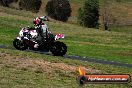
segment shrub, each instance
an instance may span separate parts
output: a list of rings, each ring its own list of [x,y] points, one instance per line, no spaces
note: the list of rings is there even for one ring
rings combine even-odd
[[[71,15],[71,8],[68,0],[49,0],[46,6],[46,10],[44,11],[48,14],[47,15],[56,20],[63,21],[64,22],[68,20],[68,17],[72,16]]]
[[[94,27],[98,27],[99,26],[98,22],[99,18],[99,0],[86,0],[83,7],[81,8],[79,8],[78,15],[78,23],[83,26],[87,27],[91,27],[89,28]]]
[[[0,5],[2,5],[8,7],[10,3],[14,2],[12,1],[14,0],[0,0]]]
[[[2,0],[0,0],[0,5],[4,5],[3,4]]]
[[[21,9],[22,9],[34,12],[38,12],[40,8],[42,2],[40,1],[42,0],[20,0],[19,4],[20,8]]]

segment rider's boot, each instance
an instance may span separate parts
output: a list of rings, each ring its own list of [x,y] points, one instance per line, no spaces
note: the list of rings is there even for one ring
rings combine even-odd
[[[36,49],[40,46],[38,44],[34,44],[34,48]]]

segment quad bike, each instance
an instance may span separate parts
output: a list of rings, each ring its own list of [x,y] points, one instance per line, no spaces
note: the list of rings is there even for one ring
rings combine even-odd
[[[57,41],[57,40],[65,37],[64,34],[58,34],[54,35],[51,33],[49,33],[46,29],[46,34],[45,38],[42,39],[41,43],[37,44],[39,45],[37,49],[34,48],[34,45],[37,43],[35,42],[37,37],[38,37],[38,33],[35,29],[29,30],[27,29],[30,27],[25,27],[21,29],[19,33],[19,36],[14,39],[13,44],[14,47],[19,50],[24,50],[28,49],[32,50],[45,51],[45,50],[52,53],[54,56],[61,56],[65,55],[67,51],[67,47],[66,44],[62,43],[64,42]]]

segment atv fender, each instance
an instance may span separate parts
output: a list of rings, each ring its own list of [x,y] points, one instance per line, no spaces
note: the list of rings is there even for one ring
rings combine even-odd
[[[22,38],[18,37],[15,39],[22,40],[20,39]]]

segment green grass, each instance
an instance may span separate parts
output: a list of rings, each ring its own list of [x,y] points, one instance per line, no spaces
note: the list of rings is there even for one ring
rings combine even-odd
[[[115,26],[110,28],[111,31],[120,32],[124,32],[130,34],[132,34],[131,27],[132,29],[132,26]]]
[[[60,88],[65,87],[65,88],[69,86],[70,84],[71,86],[71,87],[76,85],[77,87],[77,85],[75,81],[71,81],[71,80],[75,80],[72,76],[72,78],[65,77],[61,76],[63,77],[57,76],[53,77],[48,75],[49,74],[43,73],[39,73],[32,71],[25,71],[16,69],[12,69],[7,67],[5,67],[1,69],[0,70],[4,70],[3,69],[5,70],[0,73],[0,77],[2,78],[0,82],[1,87],[4,88],[10,88],[8,87],[13,88],[45,88],[43,87],[47,88],[51,87],[58,88],[58,87]]]
[[[87,62],[82,62],[75,60],[65,59],[62,57],[56,57],[45,55],[37,54],[28,52],[18,51],[16,50],[0,49],[0,55],[1,53],[0,62],[0,79],[1,77],[0,84],[1,88],[81,88],[86,88],[90,87],[97,88],[121,88],[119,87],[126,88],[130,88],[132,87],[132,83],[124,84],[87,84],[83,86],[79,86],[76,82],[76,78],[78,75],[78,71],[76,70],[64,70],[54,66],[55,63],[65,63],[65,65],[69,65],[69,67],[73,66],[78,68],[79,65],[86,67],[87,69],[100,70],[101,73],[101,74],[132,74],[132,69],[130,68],[125,68],[108,65],[104,65],[91,63]],[[47,64],[42,62],[45,61],[50,62],[50,64],[48,65],[46,65]],[[36,61],[43,63],[38,65],[35,61]],[[43,69],[47,67],[48,68],[50,68],[50,71],[46,69]],[[87,74],[91,74],[91,72],[87,71]],[[43,67],[43,64],[45,64],[44,66],[46,67]],[[100,73],[96,73],[96,74],[100,74]],[[53,67],[52,65],[53,63]]]
[[[64,33],[66,36],[66,38],[59,41],[62,41],[67,44],[68,48],[68,50],[67,54],[73,55],[77,55],[82,56],[91,57],[99,59],[103,59],[113,61],[123,62],[128,63],[132,63],[132,58],[131,60],[132,54],[132,45],[131,47],[132,42],[132,38],[131,33],[128,29],[132,28],[130,27],[124,27],[125,32],[119,32],[116,30],[118,32],[108,31],[103,31],[92,29],[84,28],[76,25],[68,24],[69,23],[65,24],[60,22],[56,22],[56,23],[51,21],[47,23],[53,33]],[[19,27],[24,27],[30,25],[31,25],[32,22],[27,20],[22,19],[22,20],[18,18],[19,16],[15,18],[13,17],[8,17],[4,16],[6,17],[0,17],[0,21],[1,19],[2,21],[0,24],[0,29],[1,27],[0,34],[0,44],[3,45],[7,45],[13,47],[12,44],[13,39],[17,36],[20,29],[22,29]],[[115,30],[114,28],[113,30]]]
[[[34,53],[15,50],[5,49],[0,49],[0,88],[81,88],[131,88],[132,86],[132,82],[127,84],[88,84],[81,87],[76,82],[76,78],[78,75],[78,71],[76,70],[72,70],[72,68],[78,68],[79,66],[83,66],[87,68],[87,69],[91,69],[93,70],[87,72],[87,74],[92,74],[92,71],[97,70],[100,72],[94,73],[95,74],[130,74],[132,77],[132,69],[130,68],[113,66],[111,65],[105,65],[86,62],[76,60],[72,60],[67,58],[60,57],[56,57],[49,55],[45,55]],[[73,55],[77,55],[81,56],[107,60],[112,61],[114,61],[126,63],[131,63],[132,65],[132,37],[131,26],[116,27],[112,27],[110,30],[112,31],[102,31],[100,30],[81,27],[75,24],[65,23],[60,22],[52,20],[51,21],[47,23],[53,33],[64,33],[66,37],[65,38],[60,40],[61,41],[67,44],[68,48],[68,50],[67,54]],[[31,26],[32,25],[32,21],[34,17],[38,16],[38,14],[34,14],[30,12],[15,10],[7,8],[1,7],[0,8],[0,45],[5,45],[13,48],[12,43],[13,39],[17,36],[21,28],[29,25]],[[71,0],[72,4],[74,2],[79,3],[83,2],[79,0]]]
[[[87,74],[92,74],[92,70],[98,70],[100,71],[94,74],[128,74],[132,75],[132,70],[131,68],[119,67],[115,66],[98,64],[73,60],[67,59],[69,58],[64,59],[63,57],[56,57],[48,55],[44,55],[35,53],[20,51],[16,50],[4,49],[0,49],[0,87],[5,88],[80,88],[80,87],[76,82],[76,77],[78,76],[78,72],[77,70],[73,70],[70,68],[78,68],[79,66],[83,66],[87,68],[88,69],[93,69],[90,71],[87,71]],[[67,54],[91,57],[99,59],[103,59],[112,61],[114,60],[119,62],[132,63],[131,56],[132,58],[132,47],[131,45],[132,41],[132,36],[128,29],[132,29],[128,27],[124,28],[127,31],[118,31],[113,28],[112,31],[103,31],[95,29],[91,29],[82,27],[76,25],[54,21],[51,20],[51,21],[47,23],[53,33],[64,33],[66,37],[64,38],[66,39],[59,40],[67,44],[68,48],[68,50]],[[2,11],[2,13],[0,13],[0,45],[5,45],[13,48],[12,43],[13,39],[17,36],[21,28],[30,25],[31,27],[33,18],[31,17],[26,17],[26,19],[24,19],[27,13],[26,14],[22,13],[22,15],[9,13],[7,14],[8,9],[6,9],[7,11]],[[89,88],[87,87],[94,88],[128,88],[132,87],[132,82],[127,84],[88,84],[81,87],[82,88]],[[65,70],[65,66],[69,66],[66,68],[69,70]],[[49,64],[45,63],[45,61],[49,63],[51,64]],[[33,16],[32,12],[30,15]],[[58,65],[57,67],[55,66]]]
[[[128,31],[131,31],[126,28],[121,30],[127,30],[126,32],[122,32],[104,31],[96,30],[92,29],[88,29],[77,26],[72,25],[68,24],[63,24],[60,26],[57,22],[56,25],[52,23],[49,23],[50,27],[55,29],[52,30],[55,32],[63,33],[66,34],[66,38],[63,40],[62,41],[66,43],[68,47],[68,54],[84,56],[91,57],[95,57],[99,59],[104,59],[112,61],[118,61],[128,63],[132,63],[131,59],[132,55],[132,45],[131,47],[132,41],[131,41],[132,39],[131,32]]]

